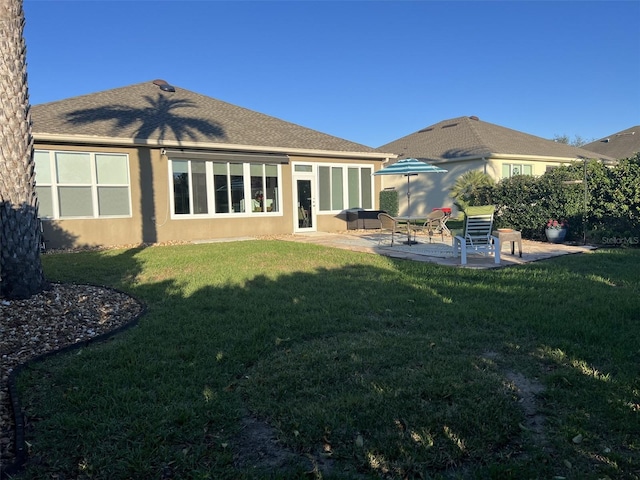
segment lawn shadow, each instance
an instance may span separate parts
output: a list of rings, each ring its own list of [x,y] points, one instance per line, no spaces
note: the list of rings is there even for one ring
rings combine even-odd
[[[177,478],[208,471],[223,477],[260,478],[260,474],[290,478],[315,470],[322,475],[384,475],[455,474],[469,469],[486,473],[488,468],[534,472],[540,457],[518,457],[529,436],[517,424],[526,425],[526,412],[510,385],[541,371],[531,363],[539,346],[574,347],[577,355],[590,349],[594,338],[582,331],[585,343],[578,351],[575,333],[548,320],[531,320],[531,313],[553,287],[567,294],[566,288],[553,284],[554,270],[562,268],[577,291],[592,292],[597,279],[570,271],[576,261],[542,263],[494,271],[477,271],[387,259],[309,245],[262,241],[76,254],[64,277],[114,285],[144,300],[150,308],[138,327],[118,341],[85,350],[80,358],[68,356],[30,374],[26,384],[37,436],[29,439],[50,463],[33,467],[35,472],[55,464],[69,475],[81,459],[95,471],[108,471],[113,478],[157,478],[167,470]],[[254,423],[267,428],[262,448],[247,441]],[[609,388],[606,398],[622,404],[630,402],[626,389]],[[576,318],[588,317],[594,307],[579,301],[569,304]],[[504,366],[481,361],[486,351],[498,351]],[[619,305],[625,291],[612,289],[607,295]],[[546,409],[553,405],[547,392],[539,392]],[[588,452],[573,451],[582,463],[590,461]],[[630,321],[631,310],[622,309],[619,316]],[[562,461],[549,456],[551,470]],[[596,355],[605,355],[611,347],[605,344]],[[78,448],[74,459],[67,459],[70,449]],[[545,422],[545,428],[557,428],[553,422]]]

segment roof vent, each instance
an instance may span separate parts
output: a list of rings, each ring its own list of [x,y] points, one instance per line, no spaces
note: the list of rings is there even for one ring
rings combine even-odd
[[[155,79],[152,83],[158,86],[162,91],[169,92],[175,92],[175,87],[169,84],[164,80],[160,79]]]
[[[428,132],[433,130],[433,127],[427,127],[429,128],[420,129],[418,133]]]
[[[442,129],[447,128],[454,127],[458,125],[458,123],[454,123],[452,124],[444,125],[441,127]]]
[[[472,116],[470,116],[469,119],[477,121],[479,121],[479,117],[478,117],[474,115]]]
[[[604,143],[609,143],[610,139],[609,141],[609,138],[604,138],[606,139],[602,139],[601,142]]]

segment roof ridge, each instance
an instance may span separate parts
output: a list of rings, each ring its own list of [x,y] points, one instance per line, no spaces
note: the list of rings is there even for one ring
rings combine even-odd
[[[595,157],[604,160],[613,160],[610,156],[587,151],[573,146],[560,144],[549,139],[481,120],[475,116],[461,116],[444,120],[378,147],[378,151],[391,151],[398,155],[427,159],[432,162],[446,162],[463,158],[484,158],[494,155],[527,155],[537,157],[549,157],[573,159],[586,157],[591,158]]]
[[[477,140],[479,145],[487,150],[490,154],[495,153],[492,149],[488,144],[485,139],[483,139],[473,122],[477,122],[477,125],[480,125],[480,119],[477,117],[473,118],[471,117],[465,117],[465,121],[469,126],[472,133]],[[483,123],[488,123],[487,121]]]

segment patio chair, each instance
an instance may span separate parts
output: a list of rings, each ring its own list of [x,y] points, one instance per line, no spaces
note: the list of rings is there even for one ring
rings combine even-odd
[[[307,228],[310,226],[309,215],[307,211],[301,206],[300,206],[298,210],[299,212],[299,216],[298,220],[299,224],[299,228]]]
[[[478,253],[485,255],[493,255],[496,264],[500,264],[500,244],[499,238],[491,235],[493,226],[494,206],[479,206],[477,207],[468,207],[465,211],[465,217],[464,232],[462,236],[458,235],[454,237],[453,244],[454,256],[461,255],[461,265],[467,264],[467,252]]]
[[[395,218],[386,213],[379,213],[378,218],[380,222],[380,234],[378,244],[382,243],[383,233],[386,232],[391,232],[391,247],[394,243],[394,236],[398,229],[398,224]]]
[[[442,241],[444,241],[444,221],[446,214],[441,210],[434,210],[426,216],[426,220],[423,225],[413,225],[411,228],[414,234],[414,240],[416,232],[425,232],[428,234],[430,243],[432,242],[432,237],[434,233],[440,233],[441,235]]]

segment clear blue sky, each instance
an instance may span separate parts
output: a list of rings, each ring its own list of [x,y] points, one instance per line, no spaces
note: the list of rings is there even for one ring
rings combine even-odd
[[[485,121],[546,138],[562,135],[595,140],[640,123],[640,1],[295,1],[79,0],[24,0],[30,103],[38,104],[161,78],[176,86],[375,148],[437,122],[455,117],[475,115]]]

